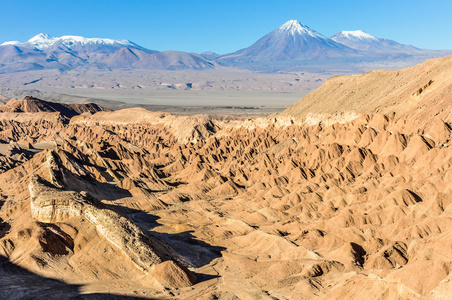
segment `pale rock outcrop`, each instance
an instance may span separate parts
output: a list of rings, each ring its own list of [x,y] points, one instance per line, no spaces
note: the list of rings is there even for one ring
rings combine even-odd
[[[33,176],[29,185],[29,189],[31,198],[31,209],[32,217],[41,222],[50,223],[63,221],[70,218],[82,216],[85,204],[87,201],[81,194],[73,191],[64,191],[49,187],[40,182],[39,176]]]

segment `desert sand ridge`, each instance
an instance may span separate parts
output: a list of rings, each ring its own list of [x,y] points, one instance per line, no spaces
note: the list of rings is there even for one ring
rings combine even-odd
[[[111,112],[106,112],[93,115],[83,115],[75,117],[71,121],[72,124],[96,124],[103,125],[138,124],[161,125],[169,129],[169,130],[176,138],[182,142],[188,142],[195,141],[206,138],[216,133],[219,128],[212,121],[202,117],[193,116],[189,117],[177,117],[167,113],[152,112],[142,108],[129,108]]]
[[[281,115],[289,115],[303,118],[309,115],[334,114],[340,113],[345,114],[384,113],[395,112],[399,115],[406,114],[420,119],[421,115],[429,116],[433,113],[429,109],[441,105],[445,106],[450,105],[451,89],[450,74],[452,70],[452,56],[442,58],[432,59],[410,68],[392,71],[372,71],[367,73],[347,76],[334,77],[328,80],[318,89],[309,94],[300,101],[284,111]],[[442,114],[446,121],[451,122],[450,116]],[[451,111],[445,107],[444,111]]]
[[[69,122],[57,117],[47,120],[48,112],[4,112],[0,121],[0,138],[7,151],[0,156],[0,254],[4,260],[41,276],[43,295],[48,295],[46,277],[80,285],[80,294],[107,293],[158,299],[449,299],[452,292],[452,222],[451,207],[452,150],[450,69],[452,57],[427,61],[412,68],[392,72],[384,71],[334,78],[282,114],[263,119],[243,121],[219,121],[201,117],[178,117],[163,113],[153,113],[139,108],[83,114],[72,117]],[[0,297],[12,291],[10,283],[0,290]],[[23,297],[32,295],[19,283]]]

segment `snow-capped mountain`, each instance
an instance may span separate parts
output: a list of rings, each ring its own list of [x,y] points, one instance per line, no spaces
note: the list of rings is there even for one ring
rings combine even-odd
[[[298,60],[306,60],[330,58],[356,55],[358,51],[336,42],[311,29],[307,26],[295,20],[291,20],[276,29],[263,37],[249,47],[238,51],[234,53],[222,56],[219,60],[236,62],[247,61],[275,61]]]
[[[378,42],[378,38],[368,33],[361,30],[358,30],[354,31],[342,31],[338,33],[332,37],[330,38],[332,39],[339,42],[339,41],[344,40],[350,40]]]
[[[404,45],[388,39],[378,38],[368,33],[361,30],[354,31],[341,31],[332,36],[331,39],[348,47],[358,50],[365,51],[370,53],[391,54],[396,54],[394,53],[410,55],[415,54],[420,54],[426,51],[409,45]]]
[[[4,73],[31,70],[51,69],[68,70],[80,67],[92,67],[106,69],[110,68],[171,69],[196,69],[211,68],[215,65],[207,59],[195,54],[173,51],[167,51],[161,52],[147,49],[127,40],[118,40],[102,38],[87,38],[79,36],[72,36],[52,37],[46,34],[41,33],[24,42],[12,41],[0,44],[0,73]]]
[[[41,33],[22,43],[17,41],[4,42],[0,46],[11,45],[26,48],[36,49],[42,51],[55,50],[59,49],[65,51],[71,50],[78,51],[93,51],[99,52],[112,53],[121,48],[126,47],[144,50],[149,50],[146,52],[158,52],[156,51],[146,49],[128,40],[118,40],[102,38],[87,38],[79,36],[72,36],[52,37],[47,34]]]
[[[132,48],[139,47],[139,46],[127,40],[117,40],[101,38],[87,38],[79,36],[72,36],[52,37],[46,34],[40,33],[29,40],[24,44],[28,44],[40,50],[48,48],[57,43],[59,43],[69,48],[70,48],[76,45],[84,46],[88,45],[109,46],[134,47]]]
[[[332,36],[331,39],[337,42],[348,46],[349,47],[360,50],[366,50],[370,47],[374,46],[378,46],[382,43],[375,37],[361,30],[357,30],[355,31],[342,31]]]

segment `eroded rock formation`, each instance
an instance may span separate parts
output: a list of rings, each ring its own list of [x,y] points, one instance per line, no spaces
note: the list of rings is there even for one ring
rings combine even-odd
[[[48,113],[3,113],[0,126],[0,139],[7,141],[10,152],[1,155],[0,194],[0,254],[9,262],[40,275],[82,285],[83,292],[103,291],[159,299],[269,299],[329,299],[333,298],[370,299],[385,297],[392,299],[446,299],[452,291],[451,216],[452,141],[450,95],[450,56],[398,72],[375,72],[357,76],[334,78],[302,103],[282,114],[263,119],[224,122],[151,113],[136,109],[73,117],[68,124],[56,118],[47,120]],[[394,83],[389,94],[385,85],[374,91],[381,101],[366,95],[375,80]],[[315,110],[316,105],[331,105],[331,111],[322,116]],[[361,96],[344,97],[341,83]],[[350,106],[333,109],[342,96]],[[314,95],[321,96],[325,103],[315,103]]]
[[[40,222],[49,223],[55,223],[64,222],[72,218],[84,218],[93,224],[97,232],[109,242],[115,246],[131,260],[138,268],[147,273],[154,270],[155,266],[169,259],[176,260],[181,266],[187,263],[181,258],[169,247],[160,241],[147,235],[136,225],[128,218],[120,214],[109,209],[95,198],[85,192],[66,191],[46,185],[39,176],[33,175],[29,185],[31,210],[31,214],[33,218]],[[55,182],[55,169],[58,168],[53,152],[48,152],[47,159],[47,163],[49,166],[51,181]],[[173,270],[176,268],[180,268],[177,264],[173,264],[172,271],[178,273],[187,273],[187,278],[194,279],[184,281],[189,284],[195,281],[194,277],[189,270],[185,268],[178,271]],[[165,286],[171,286],[167,279],[165,279]]]

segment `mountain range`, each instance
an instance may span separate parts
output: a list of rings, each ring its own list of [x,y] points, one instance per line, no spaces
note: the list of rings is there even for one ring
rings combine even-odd
[[[291,20],[281,26],[263,37],[249,47],[230,54],[219,57],[220,61],[232,62],[259,61],[280,61],[293,60],[320,59],[330,57],[353,56],[359,54],[357,51],[326,37],[295,20]]]
[[[24,43],[16,42],[6,42],[0,45],[0,72],[5,73],[30,70],[51,69],[69,70],[80,67],[92,67],[101,69],[130,68],[166,70],[214,68],[214,64],[198,54],[178,51],[167,51],[161,52],[154,50],[147,49],[127,40],[118,40],[94,38],[87,38],[76,36],[51,37],[41,33]]]
[[[208,51],[200,54],[177,51],[159,51],[147,49],[127,40],[118,40],[72,36],[53,37],[41,33],[23,43],[17,41],[7,42],[0,45],[0,73],[8,73],[32,70],[57,69],[64,71],[82,67],[102,69],[150,69],[154,70],[211,69],[220,66],[231,66],[241,68],[266,70],[303,69],[308,65],[313,66],[323,66],[343,64],[361,64],[365,62],[382,62],[398,60],[411,60],[415,62],[429,58],[452,54],[452,51],[446,51],[419,49],[409,45],[404,45],[388,39],[378,38],[360,30],[354,31],[342,31],[328,38],[296,20],[291,20],[261,38],[250,46],[232,53],[221,55]]]
[[[220,56],[216,59],[225,65],[244,66],[249,68],[273,70],[284,69],[297,70],[304,69],[309,66],[335,66],[333,68],[358,65],[365,63],[385,63],[397,60],[413,60],[413,64],[428,58],[444,56],[452,53],[452,51],[445,51],[421,49],[408,45],[404,45],[391,40],[375,37],[361,30],[353,31],[341,31],[328,38],[296,20],[290,20],[284,24],[260,39],[250,46],[230,54]]]

